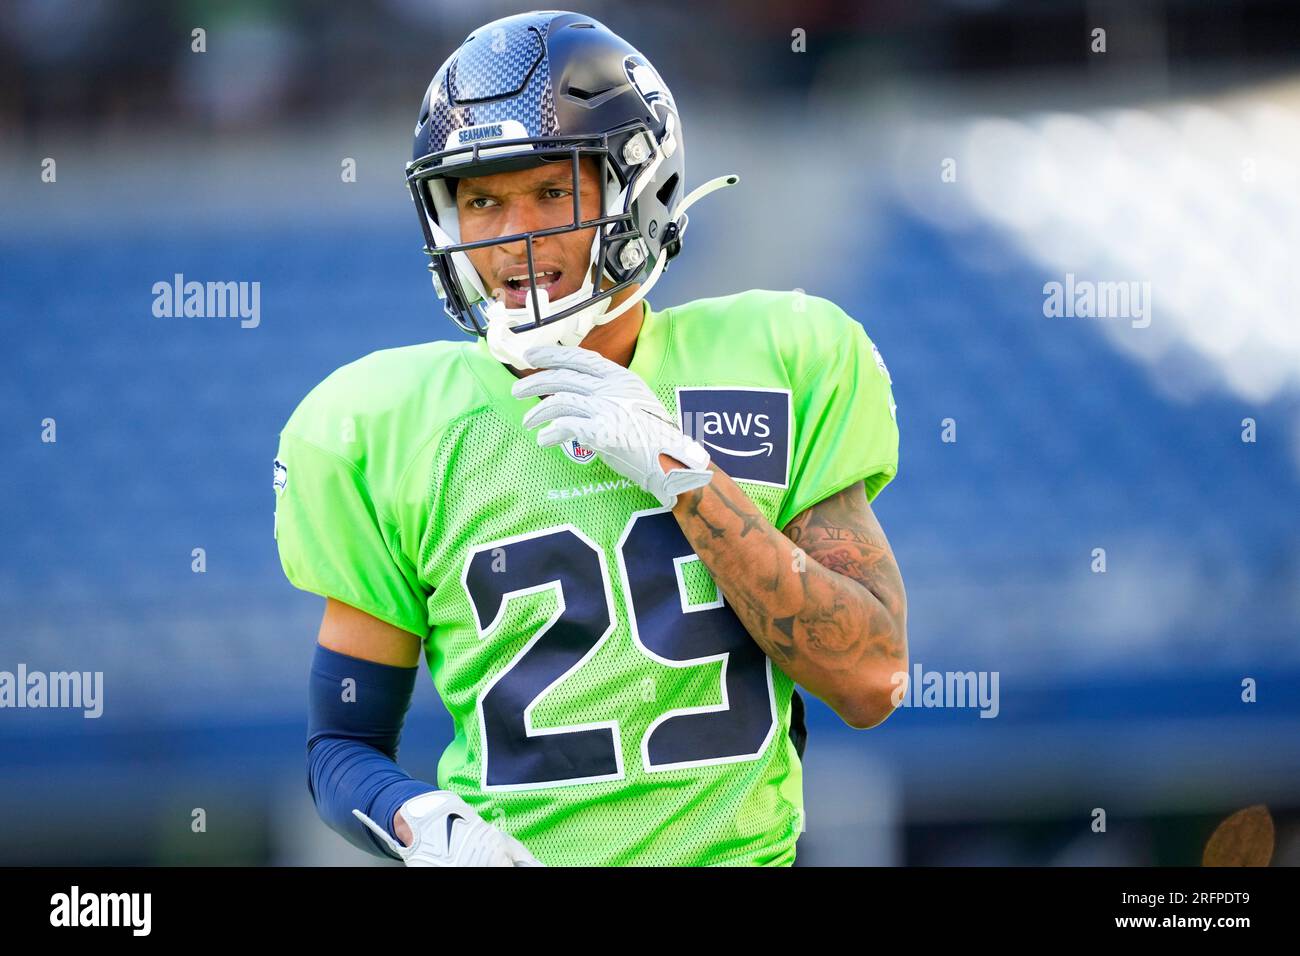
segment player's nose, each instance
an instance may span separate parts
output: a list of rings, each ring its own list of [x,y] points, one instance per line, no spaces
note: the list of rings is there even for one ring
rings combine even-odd
[[[500,236],[516,235],[548,228],[556,224],[547,221],[540,204],[531,200],[516,200],[506,204],[500,223]],[[525,243],[522,239],[515,243],[503,243],[501,247],[508,252],[523,254]],[[541,239],[535,239],[534,251],[537,247]]]

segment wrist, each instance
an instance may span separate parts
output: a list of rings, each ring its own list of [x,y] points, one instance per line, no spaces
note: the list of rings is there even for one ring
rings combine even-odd
[[[401,787],[385,793],[373,807],[374,819],[382,824],[386,824],[387,833],[406,848],[414,843],[413,819],[418,818],[421,810],[417,807],[414,811],[414,817],[409,818],[401,812],[414,800],[437,792],[437,788],[423,781],[409,780]]]
[[[659,453],[659,463],[662,469],[665,474],[673,470],[686,467],[684,464],[664,453]]]
[[[394,812],[391,829],[398,842],[407,847],[411,846],[413,842],[413,833],[409,825],[399,810]]]

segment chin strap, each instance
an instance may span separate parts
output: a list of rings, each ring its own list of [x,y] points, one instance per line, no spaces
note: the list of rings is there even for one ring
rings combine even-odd
[[[489,349],[496,358],[520,370],[534,368],[522,356],[527,350],[538,345],[578,345],[594,325],[610,322],[641,301],[659,279],[667,264],[668,256],[661,253],[652,269],[634,294],[612,309],[603,311],[597,316],[588,316],[576,327],[558,323],[561,327],[546,326],[515,330],[504,316],[489,321],[486,336]],[[675,209],[670,224],[678,231],[673,241],[680,241],[688,221],[685,213],[689,207],[712,192],[740,183],[738,174],[728,174],[711,179],[692,190]],[[545,290],[538,289],[540,311],[544,314],[549,304]]]
[[[490,351],[498,360],[522,370],[535,368],[522,357],[531,347],[545,345],[573,346],[579,344],[589,331],[602,319],[607,300],[603,300],[595,306],[591,306],[564,320],[538,327],[514,328],[514,319],[503,310],[489,310],[486,339]],[[545,315],[550,305],[548,293],[543,289],[537,289],[536,294],[540,313]]]

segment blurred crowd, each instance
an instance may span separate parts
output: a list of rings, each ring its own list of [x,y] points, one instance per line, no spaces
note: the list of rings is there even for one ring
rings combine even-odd
[[[484,22],[528,8],[507,0],[355,0],[346,4],[306,0],[8,0],[0,6],[0,133],[13,138],[44,124],[120,127],[140,124],[223,129],[309,121],[407,103],[455,43]],[[868,96],[897,77],[920,74],[965,78],[1049,69],[1084,73],[1094,55],[1092,30],[1106,29],[1106,57],[1176,79],[1182,63],[1248,62],[1263,71],[1294,59],[1289,0],[1110,2],[1002,0],[799,0],[727,0],[706,4],[674,0],[647,5],[620,0],[586,0],[571,5],[628,34],[676,86],[756,97],[772,91]]]

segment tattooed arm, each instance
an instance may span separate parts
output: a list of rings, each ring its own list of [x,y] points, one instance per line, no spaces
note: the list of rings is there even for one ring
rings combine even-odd
[[[709,569],[725,599],[759,646],[785,673],[829,705],[849,725],[863,730],[881,723],[892,711],[893,674],[907,671],[906,602],[901,577],[888,542],[867,501],[864,486],[860,481],[801,513],[781,533],[726,474],[711,465],[716,474],[708,486],[680,495],[673,513],[698,556]]]

